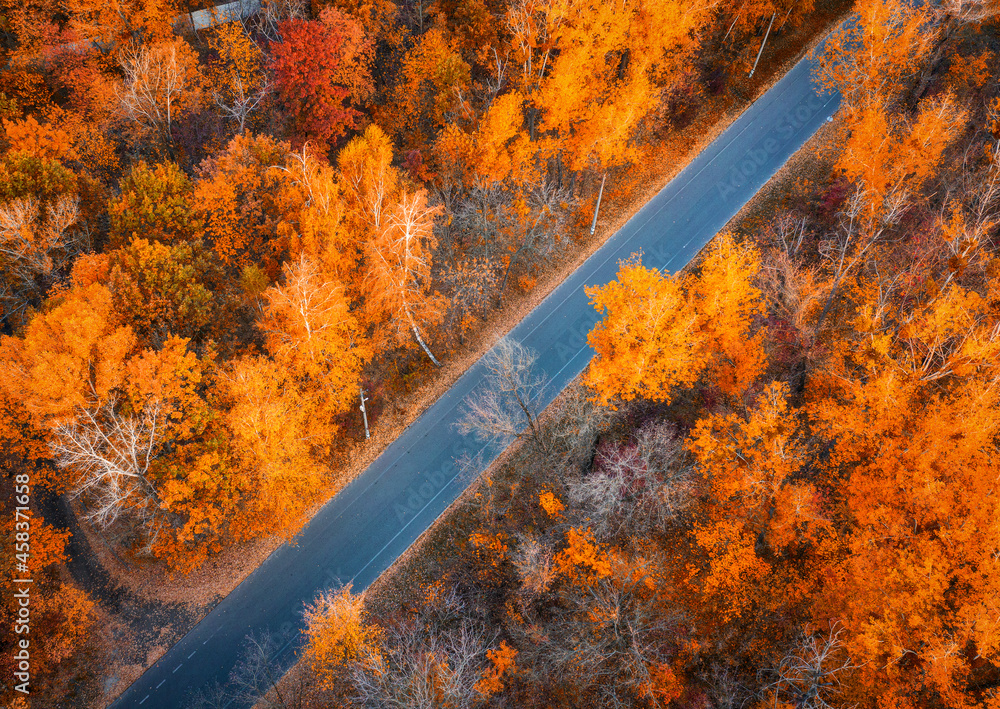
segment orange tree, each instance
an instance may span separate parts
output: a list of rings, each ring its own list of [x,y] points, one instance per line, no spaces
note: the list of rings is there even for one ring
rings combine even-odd
[[[763,332],[756,321],[764,313],[761,295],[754,282],[760,264],[756,248],[736,245],[730,236],[723,235],[713,244],[698,273],[684,276],[665,276],[632,260],[621,265],[617,280],[605,286],[588,290],[593,303],[606,317],[590,332],[589,343],[598,352],[584,379],[602,401],[629,400],[637,397],[670,402],[678,387],[689,387],[704,376],[728,396],[738,397],[752,385],[764,368]]]

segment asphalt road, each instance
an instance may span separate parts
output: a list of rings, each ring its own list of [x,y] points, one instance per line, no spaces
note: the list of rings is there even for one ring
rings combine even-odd
[[[273,660],[278,673],[293,662],[303,621],[302,606],[323,590],[351,581],[356,592],[369,586],[460,494],[470,481],[459,479],[454,460],[465,452],[474,455],[485,447],[453,429],[463,402],[482,382],[482,362],[473,366],[362,474],[322,508],[293,543],[281,546],[206,617],[126,690],[112,706],[116,709],[179,709],[189,694],[216,681],[226,683],[249,633],[267,633],[283,638]],[[508,335],[539,353],[538,366],[548,378],[539,403],[545,406],[586,367],[593,354],[585,339],[598,318],[584,292],[584,286],[605,284],[615,277],[618,261],[642,250],[644,264],[674,271],[684,266],[738,211],[839,106],[839,95],[822,95],[812,79],[810,60],[804,59],[791,70],[524,319]],[[485,449],[484,457],[490,461],[501,451]]]

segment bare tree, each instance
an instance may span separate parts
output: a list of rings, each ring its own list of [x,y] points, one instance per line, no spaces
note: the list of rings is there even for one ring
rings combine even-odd
[[[296,631],[289,629],[284,632],[266,632],[253,633],[245,638],[239,659],[224,684],[216,683],[200,690],[187,702],[186,709],[225,709],[235,707],[253,707],[257,709],[304,709],[308,704],[310,689],[308,679],[299,674],[289,677],[278,659],[296,636]]]
[[[799,260],[782,251],[775,251],[765,255],[765,262],[759,274],[759,280],[762,291],[766,296],[772,309],[800,332],[808,331],[810,318],[823,297],[826,284],[818,278],[817,269],[805,265]]]
[[[261,5],[259,16],[260,24],[259,28],[262,35],[266,37],[270,42],[280,42],[281,38],[278,27],[281,22],[290,19],[308,19],[308,3],[303,0],[264,0]]]
[[[79,198],[75,195],[64,194],[57,197],[51,205],[43,212],[35,198],[15,199],[0,206],[0,253],[22,277],[28,278],[40,273],[48,273],[62,265],[58,252],[67,250],[70,228],[79,220]]]
[[[839,674],[856,667],[844,651],[840,636],[843,630],[834,623],[826,634],[803,636],[797,646],[784,658],[774,672],[776,679],[764,688],[775,705],[790,704],[802,709],[833,709],[828,700],[840,684]]]
[[[466,257],[495,269],[499,285],[495,286],[494,301],[499,304],[511,276],[527,264],[532,264],[557,252],[560,245],[566,243],[565,236],[574,199],[569,189],[546,183],[528,186],[496,183],[489,186],[476,185],[466,192],[461,184],[449,189],[439,189],[442,198],[452,217],[449,230],[460,235]],[[523,205],[523,210],[515,208],[515,204]]]
[[[534,650],[534,670],[547,679],[552,678],[574,685],[588,698],[584,705],[617,708],[633,707],[639,704],[657,707],[666,706],[655,694],[654,668],[668,662],[679,619],[667,613],[650,593],[647,584],[648,567],[646,563],[632,563],[608,577],[587,584],[566,586],[563,605],[554,609],[554,618],[546,624]]]
[[[71,494],[83,499],[87,511],[85,517],[103,529],[109,528],[124,514],[135,519],[144,529],[149,547],[154,542],[164,517],[158,492],[147,474],[162,440],[162,418],[159,403],[152,400],[137,416],[123,416],[116,408],[117,400],[112,396],[101,407],[81,410],[74,421],[57,425],[50,447],[57,465],[74,471],[78,478]]]
[[[78,252],[83,245],[80,237],[87,232],[73,228],[79,221],[79,199],[76,195],[62,194],[43,207],[32,197],[15,199],[0,205],[0,302],[4,303],[3,313],[7,315],[23,310],[37,293],[37,278],[47,277],[67,265],[72,255]]]
[[[556,576],[556,571],[553,561],[553,549],[532,535],[526,535],[520,539],[513,557],[513,563],[521,579],[521,594],[527,599],[533,599],[548,591]]]
[[[225,687],[216,680],[214,683],[206,687],[201,688],[188,699],[186,703],[186,709],[226,709],[232,702],[232,698],[231,693],[227,691]]]
[[[693,468],[686,459],[683,442],[670,423],[647,424],[637,431],[634,440],[598,453],[593,471],[567,482],[570,499],[585,512],[598,536],[607,537],[643,535],[654,529],[661,529],[677,517],[692,501],[694,493]]]
[[[485,319],[495,302],[495,290],[498,284],[499,274],[486,259],[471,258],[463,260],[451,267],[445,267],[439,275],[440,280],[447,288],[449,306],[446,317],[446,330],[457,333],[460,342],[464,343],[467,332],[475,321]]]
[[[525,429],[529,430],[532,438],[541,448],[546,449],[544,433],[538,419],[535,401],[545,382],[544,374],[537,374],[533,371],[538,354],[510,338],[504,338],[484,357],[485,383],[480,392],[466,400],[464,414],[455,427],[464,435],[474,433],[480,441],[494,441],[507,445],[521,435]]]
[[[484,628],[464,622],[456,630],[426,633],[414,627],[395,627],[388,631],[385,656],[361,658],[353,664],[353,679],[359,704],[374,709],[435,709],[442,707],[467,708],[478,704],[482,696],[476,688],[487,651],[493,638]]]
[[[702,679],[717,709],[742,709],[754,703],[754,691],[739,680],[735,672],[728,667],[722,667],[716,662],[711,662],[708,670]]]
[[[262,709],[291,709],[300,705],[292,702],[292,697],[284,695],[279,684],[284,671],[276,665],[276,659],[294,631],[290,631],[284,635],[267,632],[251,634],[245,639],[242,657],[231,673],[229,680],[231,698],[235,699],[237,704],[258,707]]]
[[[815,331],[820,330],[839,293],[840,286],[847,275],[862,262],[874,246],[880,242],[889,229],[899,221],[910,201],[910,196],[904,187],[896,186],[886,196],[874,217],[869,208],[870,193],[862,183],[851,195],[838,231],[820,245],[820,253],[832,267],[831,283],[825,304],[816,322]]]
[[[172,141],[171,133],[174,122],[185,107],[184,97],[194,91],[190,77],[190,70],[178,51],[183,40],[178,40],[151,46],[132,44],[121,53],[120,61],[124,74],[123,84],[115,89],[120,109],[125,117],[146,129],[156,132],[168,146]]]
[[[594,447],[599,435],[605,431],[613,418],[612,410],[593,401],[591,392],[586,386],[572,385],[570,389],[560,397],[552,425],[548,426],[549,435],[563,452],[568,465],[589,464],[594,455]]]
[[[238,73],[234,73],[225,95],[219,92],[213,92],[213,100],[223,117],[236,123],[240,134],[244,133],[249,116],[256,110],[272,90],[271,82],[266,82],[259,88],[255,90],[248,89],[247,83]]]

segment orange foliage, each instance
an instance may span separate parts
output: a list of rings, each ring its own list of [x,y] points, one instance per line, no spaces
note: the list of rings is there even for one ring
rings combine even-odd
[[[247,33],[242,23],[234,22],[217,26],[207,42],[218,57],[209,65],[206,77],[214,101],[225,117],[235,122],[239,134],[245,130],[249,115],[258,108],[269,90],[265,68],[265,57],[258,46]]]
[[[276,205],[282,178],[276,167],[284,164],[289,147],[266,136],[237,135],[222,152],[202,163],[192,199],[195,210],[203,221],[207,239],[223,264],[239,268],[252,264],[262,264],[272,277],[276,277],[286,245],[279,239],[274,239],[275,224],[284,212]]]
[[[7,387],[8,395],[24,402],[25,408],[42,421],[49,422],[64,420],[72,415],[76,407],[86,407],[106,398],[112,390],[121,384],[124,374],[124,361],[135,347],[135,337],[130,327],[121,325],[114,311],[111,292],[99,283],[83,287],[75,287],[53,299],[45,310],[32,319],[21,338],[4,337],[0,342],[0,367],[4,369],[3,386]]]
[[[598,354],[585,375],[585,380],[604,403],[616,399],[629,400],[640,397],[669,402],[677,388],[690,386],[706,375],[725,395],[740,396],[757,378],[764,368],[763,334],[754,321],[763,314],[764,304],[754,282],[759,266],[759,255],[752,246],[738,246],[725,234],[713,243],[698,275],[666,276],[633,260],[622,264],[616,281],[587,291],[594,306],[606,316],[590,333],[588,340]]]
[[[566,506],[550,491],[543,491],[539,496],[539,504],[549,517],[559,517]]]
[[[505,641],[501,641],[499,647],[488,650],[486,654],[491,664],[484,671],[482,676],[474,687],[476,691],[486,697],[496,694],[503,689],[505,676],[513,675],[516,670],[516,665],[515,661],[518,653],[516,649],[508,645]]]
[[[566,534],[567,547],[556,555],[553,560],[557,571],[570,580],[577,583],[586,583],[592,580],[609,577],[612,572],[610,559],[607,554],[595,541],[592,533],[589,528],[583,531],[576,528],[570,528]]]
[[[336,432],[329,401],[320,387],[299,387],[293,373],[263,357],[247,357],[234,361],[228,370],[221,373],[219,394],[225,407],[224,421],[229,434],[234,466],[233,480],[242,492],[242,509],[232,531],[239,538],[254,538],[266,529],[290,534],[302,524],[301,512],[322,491],[327,481],[324,460]]]
[[[68,584],[59,584],[54,588],[33,597],[32,614],[42,617],[37,626],[39,636],[44,632],[45,642],[40,644],[40,657],[33,655],[33,659],[38,659],[33,669],[40,675],[72,655],[91,638],[96,620],[97,605],[86,592]]]
[[[350,584],[336,592],[329,591],[321,595],[305,609],[306,633],[308,641],[305,652],[305,658],[325,689],[334,689],[339,672],[345,671],[349,662],[356,661],[367,663],[378,662],[380,658],[379,645],[382,636],[378,628],[367,624],[364,619],[363,596],[352,594]]]
[[[506,542],[506,535],[492,535],[480,533],[473,533],[469,539],[470,543],[484,562],[487,567],[494,569],[498,568],[507,557],[508,550],[508,546]]]
[[[792,602],[809,588],[805,583],[797,582],[775,567],[786,564],[807,579],[809,567],[802,559],[824,541],[830,529],[815,486],[800,479],[807,457],[799,424],[787,404],[787,387],[775,384],[766,389],[746,419],[733,415],[713,415],[699,422],[687,443],[706,481],[707,505],[704,523],[699,524],[694,537],[707,555],[707,570],[699,588],[717,604],[725,618],[739,617],[760,600],[764,578],[777,588],[779,578],[787,584],[775,589],[782,603]]]
[[[58,127],[51,124],[40,124],[34,116],[30,115],[20,121],[3,120],[3,125],[10,152],[21,152],[45,160],[69,161],[77,157],[70,134]]]
[[[107,282],[115,297],[116,309],[142,342],[158,342],[172,335],[195,337],[205,332],[211,322],[213,314],[213,294],[205,285],[212,266],[200,242],[180,243],[171,246],[135,237],[129,245],[113,254],[113,263]]]
[[[468,91],[471,80],[469,64],[464,61],[461,54],[451,43],[446,33],[438,28],[433,28],[418,38],[414,47],[404,59],[400,81],[388,106],[382,109],[379,117],[381,125],[400,140],[405,149],[419,148],[429,143],[435,132],[447,125],[466,122],[471,118],[471,109],[463,102],[463,94]]]
[[[996,620],[989,620],[999,593],[995,520],[1000,512],[993,492],[1000,425],[996,383],[999,377],[1000,344],[994,311],[982,296],[951,284],[898,323],[868,306],[861,308],[853,322],[858,334],[856,343],[844,343],[817,381],[812,412],[832,442],[831,465],[844,476],[845,506],[849,521],[847,552],[823,597],[819,612],[842,618],[851,635],[849,649],[863,664],[863,687],[884,702],[907,703],[913,701],[921,684],[947,705],[964,706],[971,659],[956,648],[975,646],[980,657],[1000,657]],[[987,297],[995,298],[1000,286],[994,278],[987,283]]]
[[[79,39],[92,39],[110,42],[130,37],[149,42],[164,41],[172,36],[172,21],[179,13],[179,4],[171,0],[68,0],[64,5],[70,17],[70,24]]]
[[[891,116],[884,104],[875,101],[851,113],[851,137],[839,161],[839,166],[850,180],[858,182],[864,191],[865,215],[870,218],[891,211],[898,201],[918,189],[936,170],[947,148],[964,126],[966,115],[956,104],[952,96],[939,99],[928,99],[921,103],[920,110],[913,122],[902,121]]]
[[[673,85],[685,68],[686,61],[697,47],[698,30],[708,19],[709,4],[674,0],[649,0],[622,6],[605,3],[568,3],[528,0],[512,3],[505,18],[512,35],[513,63],[520,63],[520,74],[515,73],[515,85],[541,114],[538,124],[528,126],[533,139],[536,130],[557,136],[553,151],[563,155],[569,169],[604,169],[634,160],[637,155],[633,138],[644,117],[656,105],[655,96],[660,87]]]

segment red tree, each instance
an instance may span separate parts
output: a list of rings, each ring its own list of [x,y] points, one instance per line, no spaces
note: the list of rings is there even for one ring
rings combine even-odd
[[[331,7],[320,13],[319,21],[290,19],[280,23],[281,42],[273,47],[273,64],[280,96],[292,114],[295,131],[300,141],[312,140],[324,146],[355,126],[360,113],[353,107],[367,98],[372,92],[370,68],[372,47],[361,26],[348,16]]]

